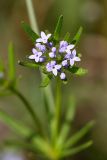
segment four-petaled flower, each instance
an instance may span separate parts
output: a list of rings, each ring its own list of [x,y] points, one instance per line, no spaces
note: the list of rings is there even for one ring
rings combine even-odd
[[[81,60],[80,58],[76,56],[76,50],[74,49],[73,51],[66,54],[65,57],[66,59],[70,61],[70,65],[73,66],[76,60],[76,62],[77,62]]]
[[[48,72],[52,72],[56,77],[58,73],[59,70],[60,72],[61,66],[62,65],[56,64],[56,61],[52,61],[48,63],[47,62],[46,68]]]
[[[41,34],[41,38],[36,39],[36,42],[41,42],[45,44],[49,41],[48,40],[51,36],[51,34],[47,34],[47,36],[42,30]]]
[[[30,54],[29,59],[34,59],[36,63],[37,62],[40,62],[41,60],[42,52],[38,52],[34,47],[32,50],[33,55],[31,55]]]

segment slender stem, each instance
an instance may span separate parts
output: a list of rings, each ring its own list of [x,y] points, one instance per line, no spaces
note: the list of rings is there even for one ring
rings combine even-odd
[[[23,103],[30,114],[34,122],[37,126],[37,129],[40,134],[44,135],[43,131],[41,127],[41,124],[33,109],[32,107],[27,100],[22,94],[23,93],[21,93],[17,90],[14,88],[10,88],[11,92],[13,92],[18,98],[19,96],[19,98]]]
[[[56,131],[58,132],[59,127],[60,125],[61,111],[61,82],[58,76],[56,86]]]
[[[55,113],[51,122],[51,134],[52,144],[54,144],[55,146],[57,139],[58,135],[60,126],[61,114],[61,82],[58,76],[56,84],[56,98],[55,109]]]
[[[39,34],[39,31],[36,18],[33,6],[32,0],[25,0],[27,8],[27,10],[30,22],[32,28],[35,32]],[[54,106],[54,101],[51,89],[50,85],[49,85],[43,89],[44,93],[44,95],[48,104],[50,111],[50,113],[54,114],[52,113],[54,113],[54,109],[55,105]],[[41,71],[40,70],[41,74],[41,77],[44,78],[44,73],[43,75]]]

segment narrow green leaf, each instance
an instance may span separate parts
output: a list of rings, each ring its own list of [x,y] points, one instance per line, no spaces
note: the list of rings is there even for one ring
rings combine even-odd
[[[48,85],[50,82],[50,77],[46,75],[46,76],[43,77],[40,87],[44,87],[48,86]]]
[[[88,149],[86,148],[90,147],[93,143],[91,140],[77,147],[73,148],[63,151],[61,155],[63,156],[61,157],[65,157],[76,154],[82,151],[83,150]]]
[[[65,144],[64,147],[66,148],[70,147],[74,145],[80,140],[91,130],[95,123],[96,122],[92,121],[87,124],[86,125],[85,127],[84,127],[70,138],[68,140]]]
[[[68,69],[70,72],[78,76],[82,76],[86,74],[87,74],[88,70],[80,67],[74,66],[73,67]]]
[[[67,32],[64,38],[65,41],[69,42],[70,40],[70,34],[71,33]]]
[[[83,29],[84,28],[80,27],[75,36],[71,42],[72,44],[76,45],[80,39]]]
[[[60,34],[62,26],[63,20],[63,16],[61,15],[58,20],[56,26],[54,33],[54,39],[57,40],[59,39]]]
[[[21,135],[26,137],[30,135],[31,134],[31,130],[29,128],[25,127],[26,126],[22,124],[17,121],[5,112],[1,110],[3,109],[0,109],[0,110],[0,120],[6,123],[12,130]]]
[[[19,60],[18,63],[20,65],[25,67],[34,68],[38,68],[39,66],[39,65],[35,63],[25,62]]]
[[[42,138],[38,136],[38,137],[33,139],[33,141],[32,141],[35,146],[37,147],[38,151],[42,152],[40,153],[46,156],[47,157],[49,157],[49,159],[55,159],[53,157],[54,155],[53,150],[51,148],[50,144],[47,142]]]
[[[16,72],[15,61],[15,57],[14,50],[13,43],[10,43],[8,47],[8,61],[9,65],[8,63],[9,67],[8,72],[8,77],[10,81],[15,82],[16,78]]]
[[[35,43],[36,40],[39,36],[33,31],[29,25],[24,22],[20,23],[22,24],[22,27],[27,34],[29,36],[33,43]]]
[[[36,151],[36,147],[29,143],[25,142],[18,140],[20,141],[11,139],[9,140],[5,140],[3,144],[10,147],[14,147],[15,149],[15,147],[19,149],[26,149],[35,153]]]

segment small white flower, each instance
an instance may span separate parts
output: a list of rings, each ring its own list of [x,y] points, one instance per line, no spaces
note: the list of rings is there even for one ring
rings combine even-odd
[[[51,34],[47,34],[46,36],[45,32],[42,31],[41,34],[41,38],[36,39],[36,42],[41,42],[45,44],[49,41],[48,40],[51,36]]]

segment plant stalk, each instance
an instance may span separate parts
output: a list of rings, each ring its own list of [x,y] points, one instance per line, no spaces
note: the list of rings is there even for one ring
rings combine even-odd
[[[61,82],[58,76],[56,84],[56,130],[58,134],[59,130],[60,124],[61,114],[61,94],[62,96],[61,89]]]

